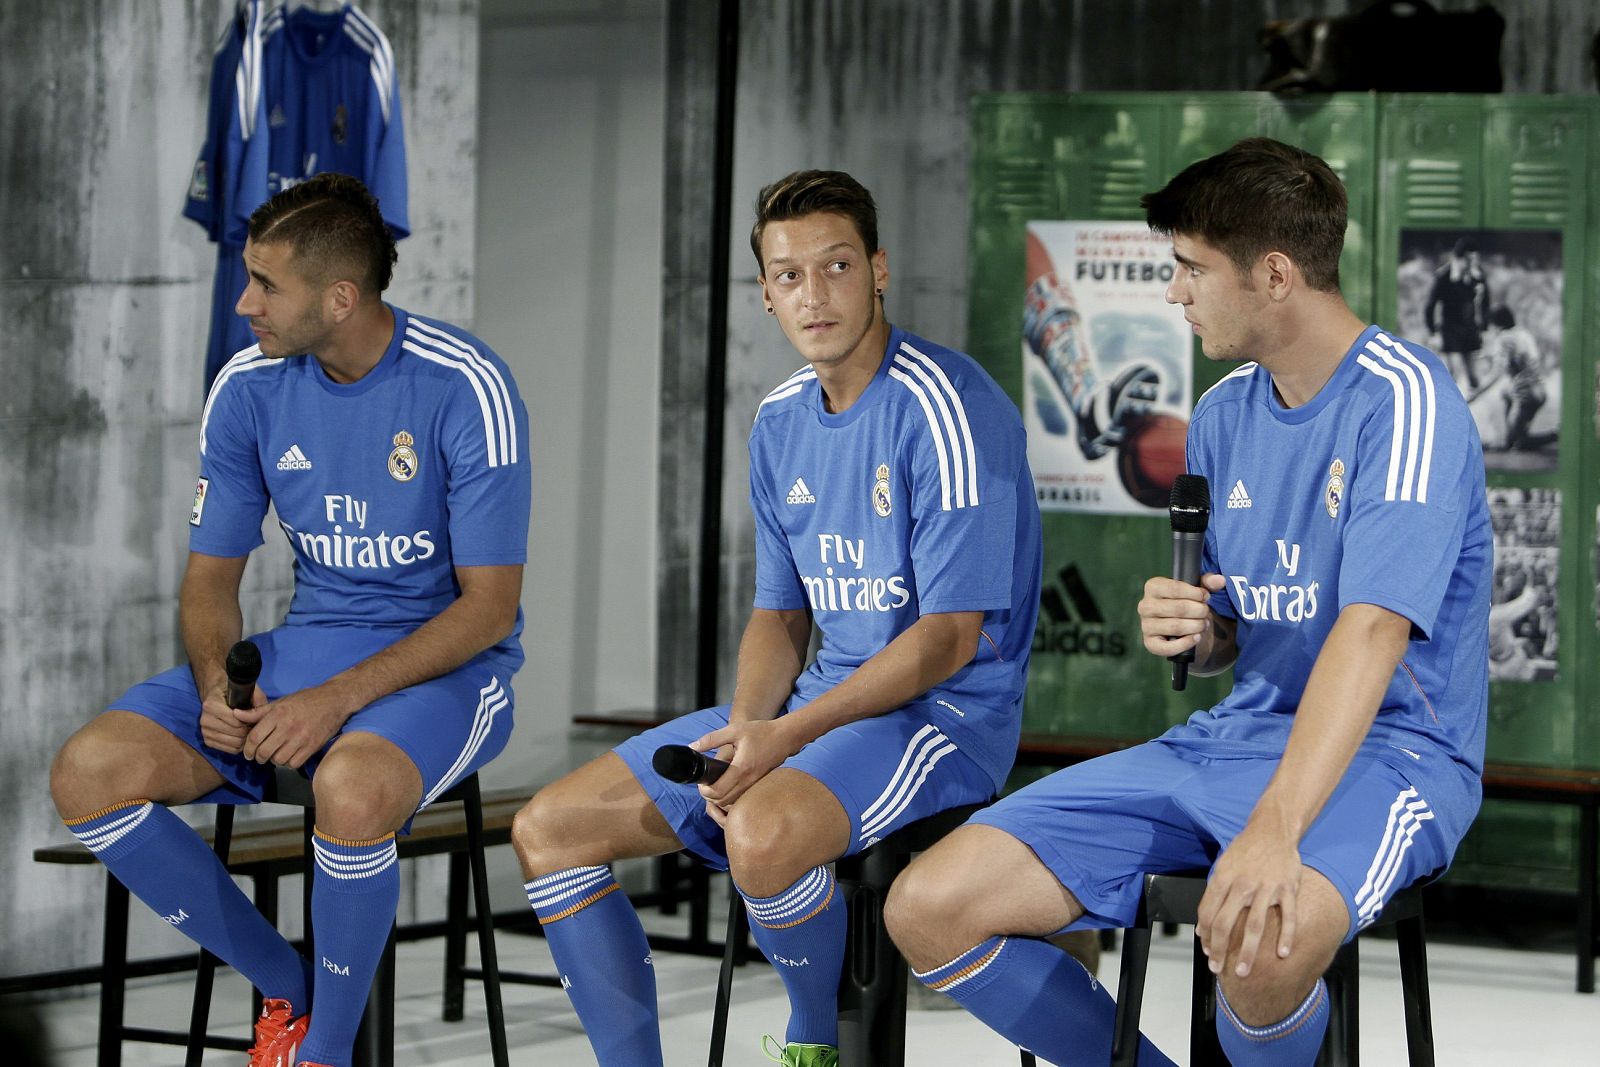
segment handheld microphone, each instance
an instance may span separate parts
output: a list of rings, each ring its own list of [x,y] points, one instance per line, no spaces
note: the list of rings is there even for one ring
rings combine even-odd
[[[229,707],[237,709],[251,708],[256,684],[262,669],[262,659],[258,648],[252,641],[242,640],[233,645],[226,658],[225,671],[228,681],[226,698]]]
[[[1202,549],[1210,511],[1209,487],[1206,477],[1184,473],[1176,478],[1170,494],[1169,511],[1173,542],[1172,578],[1191,585],[1199,585]],[[1193,648],[1169,657],[1172,664],[1172,688],[1176,691],[1186,688],[1188,666],[1194,659]]]
[[[667,780],[683,784],[712,783],[730,767],[730,763],[710,757],[687,746],[674,744],[659,747],[652,758],[653,769]]]

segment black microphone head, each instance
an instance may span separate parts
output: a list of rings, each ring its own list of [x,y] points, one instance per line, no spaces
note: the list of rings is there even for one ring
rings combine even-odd
[[[672,744],[659,747],[652,757],[652,764],[655,771],[664,778],[670,781],[686,784],[698,781],[703,773],[703,756],[686,745]]]
[[[1204,533],[1209,521],[1210,502],[1208,481],[1204,476],[1188,474],[1177,475],[1171,490],[1169,505],[1171,528],[1175,533]]]
[[[257,646],[251,641],[241,640],[233,645],[226,658],[225,671],[229,681],[237,685],[247,687],[254,686],[262,670],[261,654]]]

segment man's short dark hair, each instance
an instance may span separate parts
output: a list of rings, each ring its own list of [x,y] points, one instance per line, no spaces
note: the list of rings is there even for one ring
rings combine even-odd
[[[297,268],[307,277],[325,284],[342,279],[354,280],[365,293],[379,294],[388,288],[397,256],[395,241],[383,219],[378,201],[361,181],[348,175],[325,172],[285,189],[257,208],[248,221],[248,236],[254,244],[283,241],[290,244]]]
[[[802,169],[763,187],[757,198],[755,222],[751,232],[751,246],[760,271],[764,272],[761,243],[765,228],[771,222],[788,221],[819,212],[829,212],[843,215],[851,220],[863,240],[867,254],[872,255],[879,249],[875,203],[869,191],[846,172]]]
[[[1515,327],[1516,323],[1515,315],[1507,305],[1497,305],[1487,315],[1489,324],[1503,330]]]
[[[1347,198],[1344,186],[1326,162],[1309,152],[1269,138],[1244,139],[1225,151],[1190,165],[1160,190],[1141,197],[1150,228],[1159,234],[1195,237],[1223,252],[1241,273],[1246,275],[1263,254],[1276,250],[1287,254],[1299,267],[1310,288],[1321,291],[1339,290],[1338,264],[1347,223]]]

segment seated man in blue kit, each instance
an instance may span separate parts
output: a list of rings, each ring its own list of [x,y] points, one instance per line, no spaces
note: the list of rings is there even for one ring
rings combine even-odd
[[[512,728],[510,679],[523,661],[519,601],[530,508],[526,414],[507,366],[481,342],[453,326],[409,314],[382,301],[397,253],[374,198],[356,178],[325,173],[280,193],[252,214],[244,257],[250,280],[237,305],[259,340],[221,369],[200,418],[200,478],[191,515],[190,554],[180,594],[180,625],[189,663],[133,687],[66,742],[52,769],[51,792],[66,824],[127,887],[169,922],[246,976],[266,999],[250,1064],[347,1067],[372,978],[395,915],[400,888],[395,837],[416,811],[500,752]],[[277,764],[310,773],[316,802],[314,913],[316,961],[306,961],[253,907],[203,840],[168,807],[191,802],[259,802]],[[295,593],[284,625],[255,637],[264,664],[251,707],[238,711],[228,705],[225,657],[241,633],[240,582],[270,505],[295,554]]]
[[[845,940],[845,909],[828,864],[939,810],[988,799],[1002,783],[1014,758],[1041,577],[1039,518],[1018,410],[974,360],[890,325],[882,305],[890,274],[868,190],[841,172],[803,171],[763,188],[751,237],[766,307],[806,363],[761,401],[749,439],[751,499],[756,531],[756,602],[741,643],[733,701],[650,729],[539,792],[519,814],[513,831],[532,905],[602,1067],[643,1067],[662,1063],[654,978],[644,930],[607,864],[687,848],[713,867],[729,870],[748,907],[756,941],[782,975],[792,1005],[782,1063],[827,1066],[837,1062],[837,995]],[[655,750],[672,742],[719,754],[732,765],[713,785],[667,782],[651,768]],[[805,664],[813,624],[823,635],[816,661]]]
[[[1323,973],[1339,946],[1373,920],[1395,891],[1444,869],[1478,808],[1487,711],[1487,626],[1493,552],[1480,443],[1465,402],[1437,355],[1357,319],[1339,294],[1337,269],[1346,223],[1346,191],[1322,159],[1275,141],[1254,138],[1192,166],[1143,201],[1152,230],[1171,235],[1177,267],[1166,298],[1181,305],[1208,359],[1242,364],[1200,399],[1187,438],[1188,471],[1209,478],[1214,502],[1199,585],[1152,577],[1138,606],[1145,648],[1162,658],[1192,649],[1199,673],[1234,669],[1235,685],[1223,702],[1146,744],[1057,772],[984,810],[909,867],[892,889],[885,918],[922,982],[945,991],[997,1032],[1055,1064],[1104,1064],[1109,1059],[1115,1004],[1090,974],[1041,939],[1069,925],[1118,928],[1134,922],[1145,872],[1211,869],[1196,928],[1219,984],[1218,1037],[1233,1064],[1312,1064],[1329,1019]],[[1141,1062],[1170,1062],[1145,1041]]]

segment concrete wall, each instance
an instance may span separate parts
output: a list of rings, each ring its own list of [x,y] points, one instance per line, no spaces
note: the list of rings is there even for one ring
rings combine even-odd
[[[892,278],[886,305],[893,321],[948,345],[964,344],[967,293],[968,101],[972,94],[997,91],[1243,90],[1252,88],[1267,64],[1255,36],[1268,19],[1337,14],[1362,5],[1322,0],[915,0],[744,0],[741,16],[729,323],[720,642],[722,699],[731,695],[735,647],[753,594],[753,531],[747,508],[746,436],[758,399],[799,362],[779,331],[761,311],[747,239],[756,192],[763,183],[803,166],[847,169],[876,194]],[[662,587],[658,701],[683,708],[692,704],[699,503],[698,458],[704,437],[695,384],[704,378],[704,255],[688,261],[673,249],[702,247],[709,227],[710,154],[715,47],[716,0],[673,0],[669,34],[670,72],[663,353],[662,499],[659,574]],[[1596,87],[1587,52],[1600,28],[1600,7],[1591,0],[1533,0],[1495,5],[1509,21],[1501,54],[1507,93],[1592,93]],[[1441,10],[1470,10],[1479,0],[1440,0]],[[669,471],[680,472],[670,496],[665,490]]]
[[[518,758],[498,761],[496,774],[526,769],[562,739],[573,712],[647,706],[653,696],[655,639],[654,523],[659,339],[664,51],[661,7],[652,0],[551,0],[537,5],[501,0],[484,7],[479,129],[481,149],[478,226],[477,317],[479,332],[512,364],[529,409],[534,498],[524,599],[526,664],[518,678]]]
[[[98,961],[100,881],[98,871],[33,864],[30,849],[65,836],[45,792],[45,771],[60,742],[130,684],[181,659],[175,597],[185,558],[214,250],[179,208],[201,140],[212,46],[232,5],[228,0],[0,0],[0,323],[0,546],[0,854],[0,974],[62,968]],[[472,0],[368,0],[362,5],[387,32],[396,50],[406,111],[413,236],[401,244],[393,301],[471,326],[474,268],[478,22]],[[265,626],[282,617],[290,586],[287,548],[272,538],[246,571],[246,625]],[[146,912],[134,912],[133,951],[184,952],[188,943]],[[432,887],[438,872],[428,867],[412,876]]]

